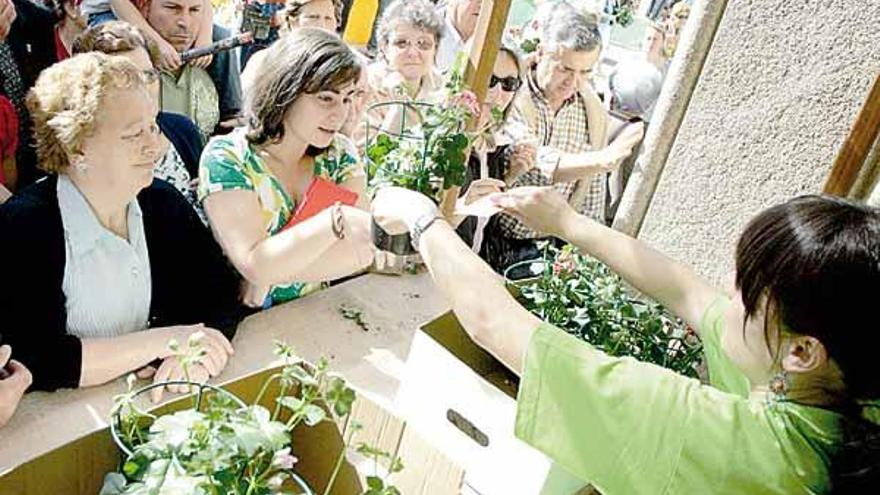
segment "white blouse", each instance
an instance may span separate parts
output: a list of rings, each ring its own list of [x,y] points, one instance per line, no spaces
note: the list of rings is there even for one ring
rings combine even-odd
[[[102,226],[85,198],[65,174],[60,174],[57,184],[57,195],[65,236],[66,258],[62,288],[66,297],[67,327],[68,332],[81,338],[114,337],[147,328],[151,299],[151,272],[141,209],[136,199],[130,203],[127,210],[129,239],[124,239]]]

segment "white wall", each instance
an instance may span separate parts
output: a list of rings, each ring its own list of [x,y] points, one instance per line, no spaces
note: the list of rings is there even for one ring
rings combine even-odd
[[[698,83],[670,153],[639,236],[674,257],[690,263],[716,283],[726,284],[732,271],[733,251],[736,239],[747,221],[762,208],[800,194],[819,192],[839,148],[849,130],[880,67],[880,0],[729,0]]]

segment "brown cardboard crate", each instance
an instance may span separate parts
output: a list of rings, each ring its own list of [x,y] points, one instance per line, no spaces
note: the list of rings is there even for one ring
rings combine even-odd
[[[96,495],[101,488],[105,474],[116,469],[121,458],[120,453],[113,442],[108,427],[80,438],[20,466],[0,477],[0,492],[4,495]],[[318,493],[322,493],[343,447],[343,440],[337,425],[331,422],[324,422],[314,428],[300,426],[293,433],[293,453],[299,460],[295,469]],[[222,385],[226,389],[249,404],[255,399],[266,378],[277,372],[281,368],[271,368]],[[331,493],[335,495],[349,495],[363,492],[357,471],[345,461]],[[189,407],[192,398],[183,397],[151,410],[155,414],[162,414]],[[270,386],[261,403],[265,406],[274,404],[279,389]]]

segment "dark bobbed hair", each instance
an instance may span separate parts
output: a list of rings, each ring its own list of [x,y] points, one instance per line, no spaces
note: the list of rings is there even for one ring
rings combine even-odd
[[[266,50],[266,55],[255,78],[256,82],[245,100],[245,113],[248,120],[248,141],[255,145],[280,141],[284,135],[283,117],[291,105],[303,94],[313,94],[323,90],[334,90],[357,82],[363,65],[355,52],[336,35],[317,28],[300,28],[280,38]]]
[[[842,411],[853,421],[846,442],[839,456],[832,460],[832,481],[835,493],[849,492],[857,487],[880,482],[880,427],[861,419],[862,403],[880,398],[880,382],[877,378],[875,352],[880,346],[880,331],[874,311],[880,286],[880,210],[841,198],[811,195],[799,197],[765,210],[750,222],[739,240],[736,251],[736,287],[740,290],[747,320],[764,306],[765,314],[773,317],[782,333],[812,336],[822,342],[831,358],[841,370],[849,401]],[[770,342],[768,324],[765,320],[765,341]]]

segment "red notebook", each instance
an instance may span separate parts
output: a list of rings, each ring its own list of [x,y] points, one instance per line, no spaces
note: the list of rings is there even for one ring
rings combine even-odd
[[[314,177],[304,195],[293,216],[282,230],[286,230],[332,206],[338,202],[345,205],[354,206],[357,202],[358,194],[321,177]]]

